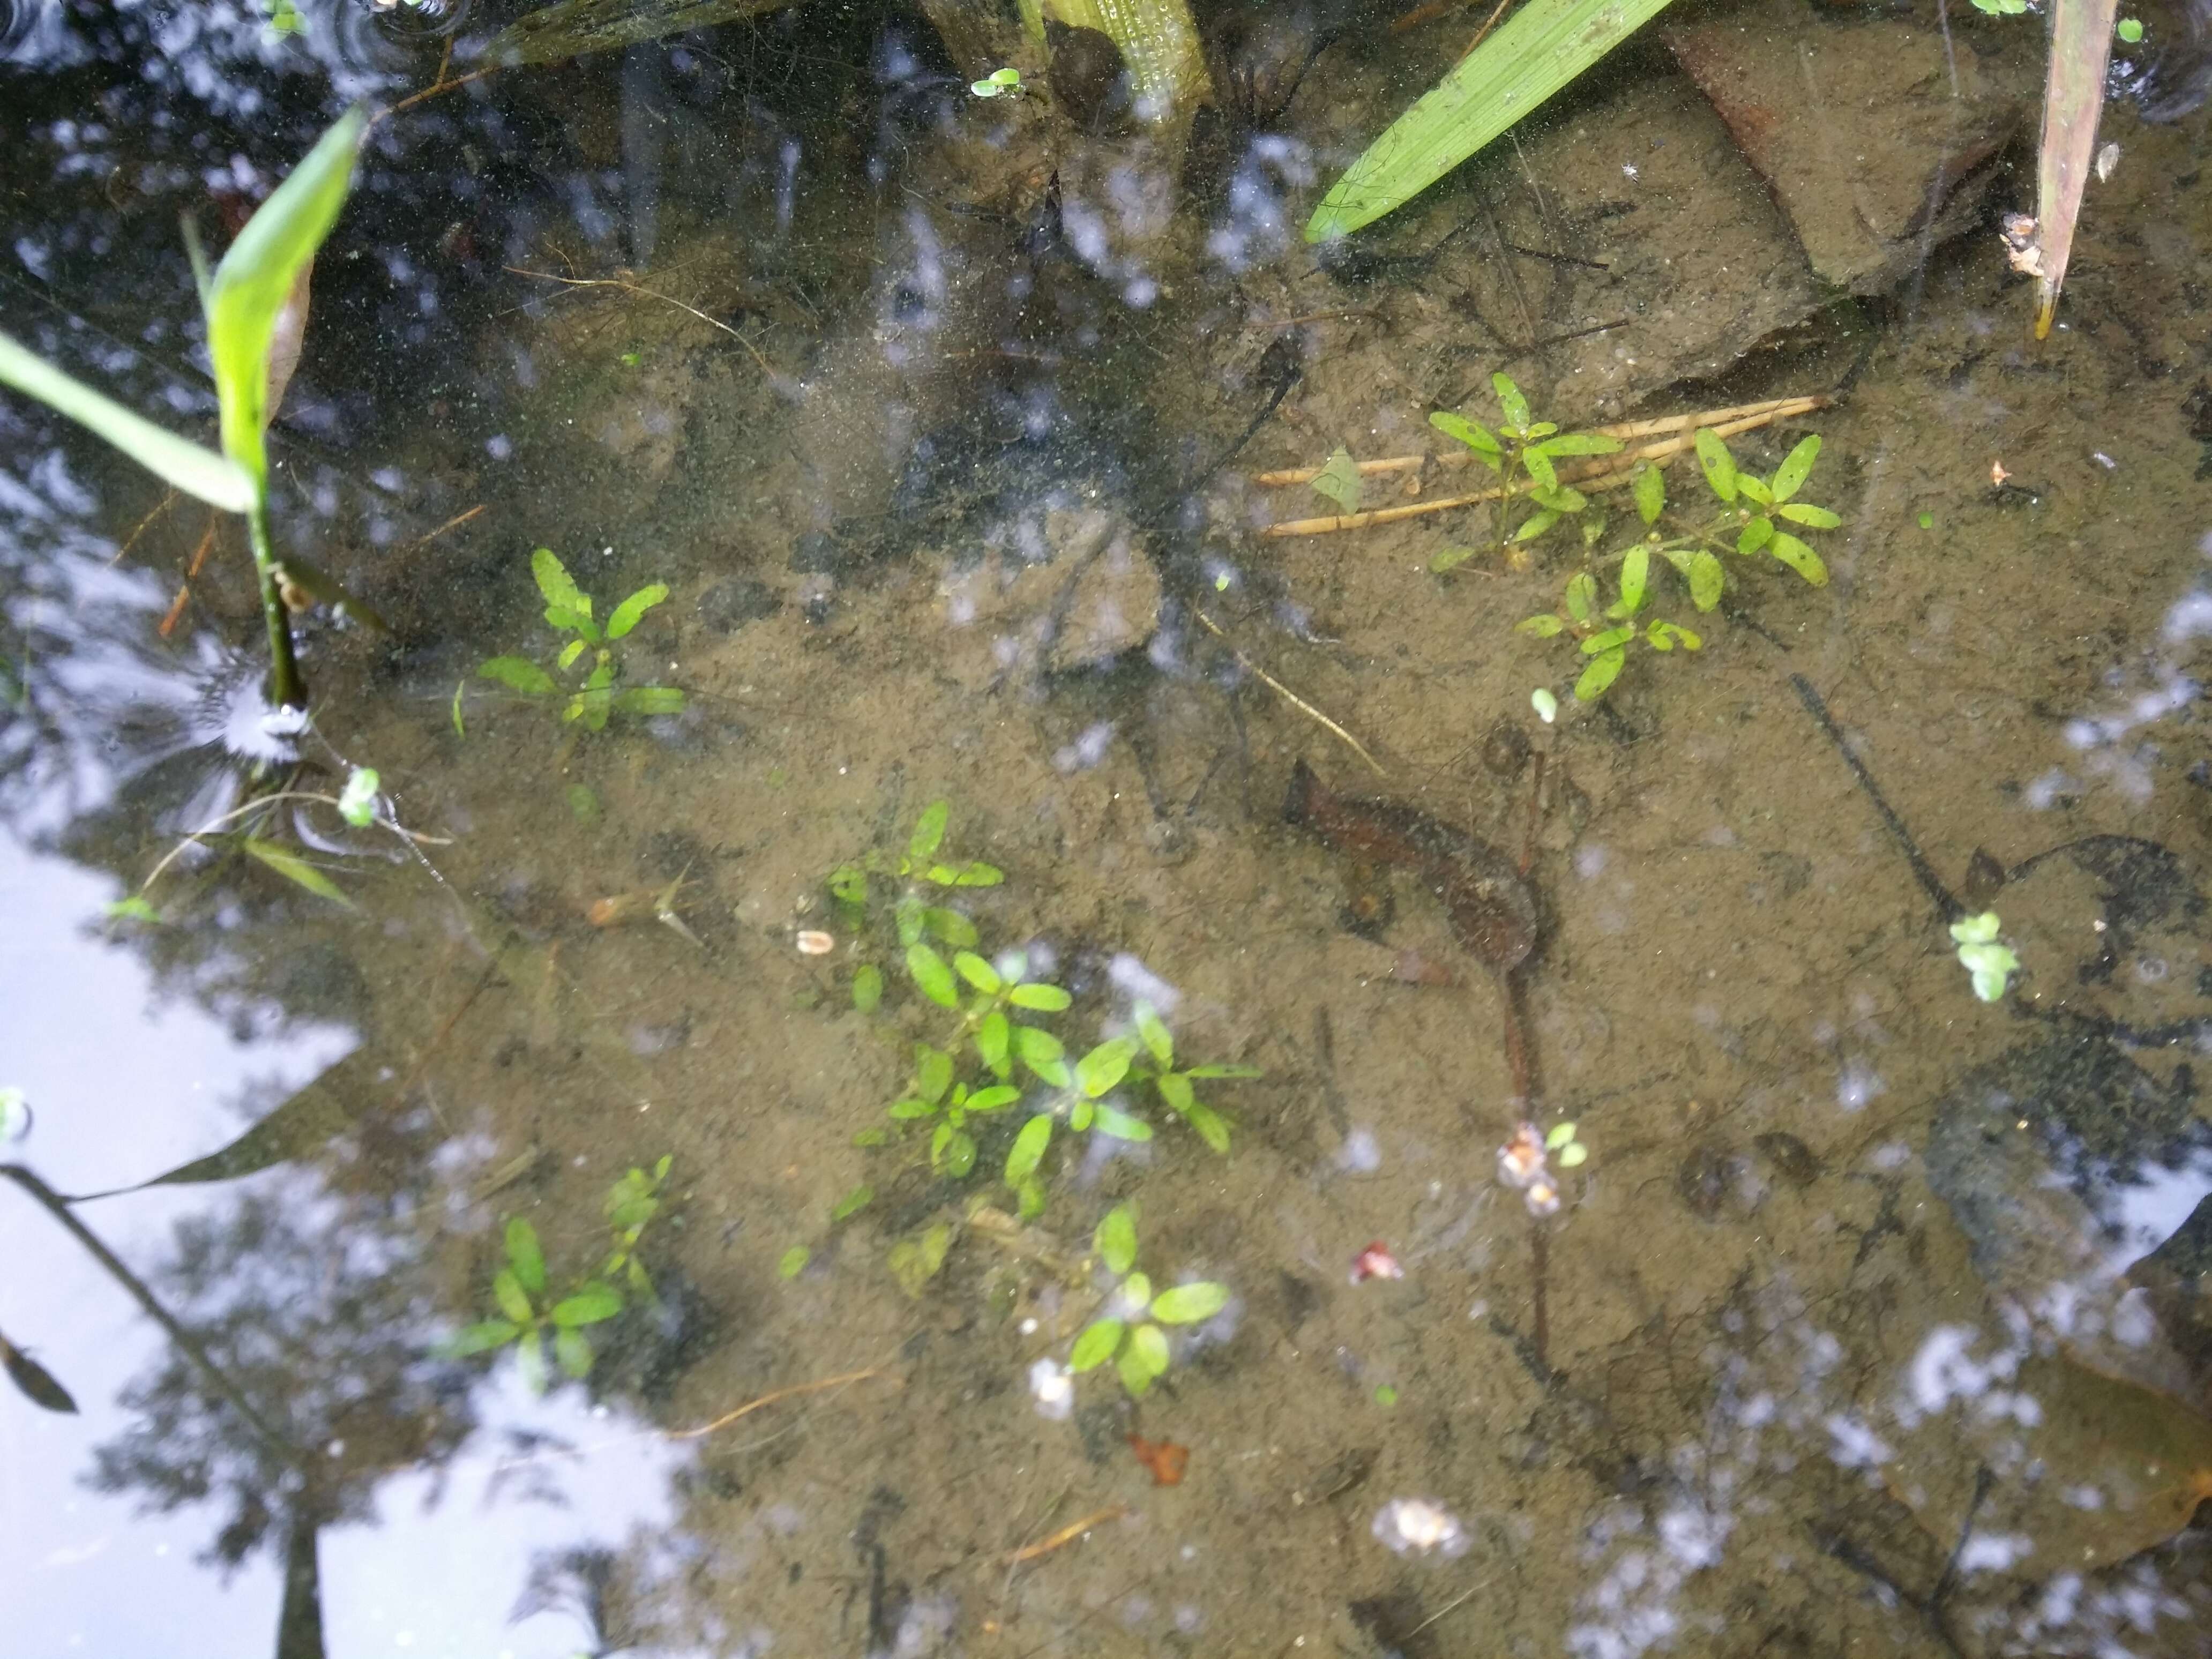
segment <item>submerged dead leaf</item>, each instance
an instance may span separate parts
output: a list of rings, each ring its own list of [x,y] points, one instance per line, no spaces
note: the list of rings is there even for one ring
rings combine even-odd
[[[1179,1486],[1184,1476],[1190,1455],[1188,1448],[1169,1441],[1152,1442],[1133,1433],[1127,1436],[1128,1443],[1138,1459],[1152,1474],[1155,1485],[1167,1486]]]

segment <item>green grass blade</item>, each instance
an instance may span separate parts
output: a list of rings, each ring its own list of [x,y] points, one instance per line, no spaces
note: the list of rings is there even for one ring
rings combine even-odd
[[[235,463],[172,433],[107,398],[50,364],[4,334],[0,334],[0,380],[83,425],[175,488],[223,510],[243,513],[253,503],[254,481]]]
[[[1306,241],[1321,242],[1345,235],[1386,215],[1450,171],[1606,56],[1663,8],[1668,0],[1527,0],[1527,3],[1377,138],[1323,198],[1305,228]]]

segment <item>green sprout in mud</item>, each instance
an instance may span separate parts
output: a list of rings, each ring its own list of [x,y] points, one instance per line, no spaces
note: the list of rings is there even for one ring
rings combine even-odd
[[[1725,443],[1710,429],[1699,428],[1695,440],[1701,471],[1717,507],[1710,514],[1684,519],[1671,512],[1662,471],[1646,464],[1633,477],[1633,497],[1645,532],[1643,538],[1602,559],[1591,556],[1601,537],[1586,535],[1584,566],[1568,576],[1559,611],[1529,617],[1516,630],[1539,638],[1565,637],[1574,643],[1583,665],[1574,689],[1579,702],[1595,702],[1615,683],[1637,644],[1662,654],[1701,648],[1702,637],[1673,621],[1644,615],[1655,598],[1654,578],[1662,565],[1673,567],[1697,612],[1711,613],[1719,604],[1730,578],[1722,556],[1772,559],[1816,587],[1826,584],[1828,573],[1821,558],[1793,530],[1827,530],[1842,523],[1835,512],[1795,499],[1817,461],[1821,441],[1816,434],[1802,439],[1769,477],[1739,470]]]
[[[550,549],[540,547],[532,556],[532,573],[546,604],[544,620],[556,630],[570,636],[556,656],[556,672],[568,684],[525,657],[508,655],[494,657],[481,664],[477,673],[526,696],[557,702],[564,721],[578,722],[592,731],[603,730],[612,713],[644,716],[680,713],[685,702],[681,690],[654,685],[617,688],[618,668],[611,646],[629,635],[648,611],[668,598],[667,586],[656,582],[637,590],[615,607],[602,623],[595,619],[593,604]],[[457,731],[462,728],[460,693],[457,690],[453,713]],[[582,665],[581,679],[574,678]]]
[[[972,947],[978,940],[972,923],[958,911],[929,902],[929,889],[947,890],[996,886],[1004,881],[1003,871],[981,861],[950,862],[940,857],[950,817],[949,801],[940,799],[927,805],[910,836],[904,854],[896,856],[872,850],[858,861],[840,866],[827,878],[827,884],[851,931],[861,929],[878,878],[905,884],[894,902],[892,916],[901,949],[908,949],[929,937],[957,948]],[[871,991],[864,992],[856,975],[854,1000],[872,1007],[882,988],[879,970]]]
[[[1188,1283],[1155,1293],[1148,1276],[1133,1269],[1139,1249],[1133,1207],[1121,1205],[1109,1212],[1096,1231],[1095,1242],[1100,1260],[1121,1281],[1109,1297],[1104,1313],[1079,1334],[1070,1355],[1069,1370],[1079,1375],[1111,1361],[1126,1390],[1133,1396],[1143,1396],[1172,1364],[1172,1351],[1164,1326],[1197,1324],[1219,1312],[1230,1300],[1227,1286],[1213,1280]]]
[[[1976,997],[1985,1002],[1996,1002],[2005,995],[2010,975],[2021,966],[2015,953],[1998,941],[2001,922],[1995,911],[1964,917],[1949,927],[1959,962],[1969,972]]]
[[[1431,426],[1466,446],[1475,459],[1498,476],[1500,505],[1498,545],[1510,550],[1541,536],[1567,515],[1582,514],[1589,505],[1587,497],[1559,480],[1557,459],[1611,454],[1623,447],[1619,439],[1599,434],[1563,433],[1554,422],[1534,420],[1526,398],[1510,378],[1500,373],[1491,377],[1504,416],[1498,432],[1454,412],[1437,410],[1429,416]],[[1476,549],[1457,546],[1444,550],[1430,561],[1432,572],[1446,572],[1473,556]],[[1504,509],[1509,501],[1523,496],[1536,508],[1508,532]]]
[[[641,1241],[663,1207],[662,1188],[672,1160],[665,1155],[649,1173],[635,1166],[611,1187],[602,1206],[611,1247],[599,1273],[554,1295],[539,1237],[529,1220],[510,1217],[504,1230],[504,1261],[495,1269],[489,1289],[495,1316],[465,1328],[440,1350],[446,1358],[461,1358],[513,1346],[523,1382],[532,1394],[544,1394],[552,1379],[545,1350],[550,1338],[553,1364],[568,1376],[580,1381],[590,1374],[597,1356],[586,1328],[619,1316],[628,1302],[613,1280],[622,1279],[637,1301],[655,1304],[659,1297],[640,1257]]]
[[[1019,97],[1024,93],[1021,72],[1010,65],[995,70],[987,78],[970,82],[970,94],[979,99],[990,99],[1004,96]]]

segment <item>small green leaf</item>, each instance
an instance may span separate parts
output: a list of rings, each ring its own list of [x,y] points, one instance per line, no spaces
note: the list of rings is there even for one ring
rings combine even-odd
[[[665,715],[680,713],[685,706],[685,695],[680,689],[655,686],[626,688],[613,697],[613,708],[624,714],[639,717]]]
[[[979,935],[972,921],[960,912],[942,907],[924,907],[919,912],[922,932],[945,945],[957,948],[971,948],[979,943]]]
[[[1570,578],[1565,587],[1565,601],[1570,616],[1576,623],[1585,623],[1589,621],[1595,607],[1596,590],[1595,580],[1587,572],[1581,572]]]
[[[1826,565],[1811,548],[1794,536],[1778,532],[1772,537],[1769,550],[1774,557],[1795,571],[1805,580],[1814,586],[1824,586],[1828,580]]]
[[[872,1187],[864,1183],[855,1187],[841,1197],[831,1207],[830,1218],[832,1224],[842,1223],[864,1208],[874,1199]]]
[[[588,647],[589,642],[580,637],[572,640],[562,648],[556,658],[556,666],[564,672],[571,668]]]
[[[1004,1079],[1010,1074],[1011,1026],[1004,1012],[994,1009],[978,1025],[974,1035],[974,1042],[979,1057],[994,1075]]]
[[[455,1359],[465,1358],[497,1347],[513,1340],[521,1332],[522,1327],[514,1322],[501,1319],[478,1322],[465,1328],[437,1348],[436,1352],[442,1358]]]
[[[1115,1360],[1116,1372],[1127,1393],[1133,1398],[1142,1398],[1148,1391],[1157,1374],[1151,1371],[1144,1360],[1139,1358],[1133,1347],[1125,1346]]]
[[[1773,494],[1766,483],[1754,475],[1748,473],[1741,473],[1737,480],[1738,488],[1742,497],[1762,507],[1771,507],[1774,503]]]
[[[610,1285],[594,1283],[586,1285],[555,1304],[549,1316],[556,1326],[567,1327],[581,1326],[602,1322],[617,1316],[624,1306],[621,1294]]]
[[[865,1148],[879,1146],[888,1144],[888,1133],[879,1126],[872,1126],[855,1133],[851,1142],[854,1146]]]
[[[1551,437],[1533,447],[1551,456],[1595,456],[1618,453],[1625,447],[1620,439],[1606,434],[1593,433],[1571,433],[1554,437]]]
[[[896,1121],[911,1121],[927,1118],[934,1115],[938,1109],[935,1103],[909,1096],[900,1098],[886,1109],[887,1115]]]
[[[915,1093],[925,1101],[934,1103],[941,1100],[953,1079],[953,1063],[949,1054],[929,1045],[917,1043],[915,1052]]]
[[[1777,510],[1779,516],[1789,521],[1816,529],[1834,529],[1842,524],[1840,516],[1827,509],[1809,504],[1791,501],[1783,504]]]
[[[1149,1142],[1153,1137],[1153,1130],[1147,1122],[1102,1103],[1097,1106],[1096,1121],[1098,1132],[1111,1138],[1131,1142]]]
[[[1110,1358],[1121,1345],[1125,1328],[1121,1320],[1109,1318],[1094,1322],[1080,1333],[1072,1349],[1069,1363],[1071,1371],[1083,1373],[1093,1370]]]
[[[1571,487],[1561,485],[1555,488],[1534,488],[1529,493],[1530,498],[1539,505],[1560,514],[1580,513],[1588,507],[1588,498]]]
[[[1663,511],[1666,504],[1666,494],[1662,471],[1660,468],[1647,462],[1641,465],[1635,472],[1632,486],[1633,497],[1641,520],[1647,526],[1655,523]]]
[[[109,919],[118,921],[128,920],[155,924],[159,920],[158,913],[151,902],[142,895],[135,895],[110,903],[103,908],[103,915]]]
[[[958,887],[982,887],[1000,884],[1004,879],[1003,872],[993,866],[979,861],[973,861],[954,872],[950,881],[941,884]],[[939,879],[933,872],[933,879]]]
[[[2138,44],[2144,39],[2145,27],[2139,19],[2130,17],[2119,19],[2115,26],[2115,35],[2122,43],[2132,46]]]
[[[1690,553],[1686,574],[1694,606],[1701,612],[1711,611],[1718,604],[1725,587],[1725,573],[1718,559],[1708,550],[1700,549]]]
[[[1775,527],[1771,519],[1761,515],[1753,517],[1745,523],[1738,537],[1735,550],[1739,555],[1751,555],[1764,548],[1775,534]]]
[[[811,1260],[811,1251],[805,1246],[794,1245],[786,1250],[779,1259],[777,1271],[779,1277],[786,1280],[795,1279],[805,1267]]]
[[[1534,485],[1544,489],[1556,489],[1559,485],[1556,471],[1550,458],[1539,451],[1528,450],[1522,454],[1521,460]]]
[[[1170,1108],[1179,1115],[1188,1112],[1195,1099],[1189,1078],[1184,1074],[1170,1072],[1158,1074],[1153,1079],[1155,1085],[1162,1097]]]
[[[1698,650],[1702,645],[1702,638],[1692,631],[1672,623],[1662,621],[1654,621],[1646,630],[1647,641],[1655,650],[1664,652],[1671,651],[1678,645],[1686,651]]]
[[[458,738],[465,739],[465,729],[464,712],[464,702],[466,683],[465,679],[457,684],[451,707],[451,718],[453,726]]]
[[[1364,484],[1357,464],[1345,448],[1338,447],[1310,483],[1315,491],[1337,505],[1340,514],[1349,515],[1358,513]]]
[[[356,827],[367,827],[374,821],[380,781],[377,770],[369,768],[354,767],[340,794],[337,810],[344,819]]]
[[[1043,1213],[1046,1207],[1045,1195],[1041,1183],[1032,1178],[1020,1182],[1016,1189],[1018,1216],[1024,1222],[1034,1220]]]
[[[1095,1103],[1086,1098],[1079,1097],[1070,1109],[1069,1120],[1071,1128],[1077,1133],[1087,1132],[1094,1121],[1097,1109]]]
[[[1639,543],[1629,550],[1623,560],[1620,574],[1620,603],[1625,615],[1632,616],[1642,608],[1646,598],[1649,572],[1649,549]]]
[[[1048,1146],[1054,1121],[1050,1113],[1040,1113],[1031,1117],[1017,1134],[1008,1153],[1003,1174],[1004,1182],[1009,1188],[1018,1188],[1036,1172]]]
[[[532,555],[532,571],[540,592],[549,605],[588,617],[591,613],[591,601],[575,584],[559,559],[549,548],[538,547]]]
[[[868,876],[860,866],[846,864],[833,871],[827,878],[826,884],[833,896],[841,903],[858,907],[866,906],[869,890]]]
[[[1166,1373],[1170,1363],[1170,1350],[1165,1334],[1157,1324],[1148,1322],[1137,1325],[1130,1333],[1129,1352],[1152,1378]]]
[[[908,970],[919,988],[933,1001],[948,1009],[957,1007],[957,987],[951,971],[937,952],[926,944],[918,941],[908,945],[905,955]]]
[[[1524,433],[1531,424],[1531,411],[1525,398],[1515,382],[1502,372],[1495,372],[1491,377],[1492,385],[1498,398],[1506,424]]]
[[[942,1126],[950,1131],[941,1149],[933,1146],[933,1164],[945,1173],[956,1179],[965,1178],[972,1170],[978,1154],[977,1143],[965,1130],[952,1129],[948,1126]]]
[[[1001,1085],[979,1091],[969,1097],[963,1109],[971,1115],[983,1115],[1000,1109],[1019,1099],[1022,1091],[1009,1085]]]
[[[580,824],[590,825],[597,823],[601,816],[600,804],[598,797],[589,786],[578,782],[568,785],[563,794],[574,821]]]
[[[1448,546],[1432,556],[1427,567],[1431,574],[1444,574],[1474,556],[1478,550],[1469,546]]]
[[[1065,1011],[1071,1004],[1072,999],[1067,992],[1055,985],[1040,981],[1019,984],[1012,988],[1008,1000],[1014,1006],[1027,1010],[1049,1012]]]
[[[481,664],[477,672],[480,677],[491,679],[517,691],[533,696],[550,695],[558,690],[555,682],[535,664],[519,657],[504,656],[490,659]]]
[[[300,856],[258,837],[247,836],[240,842],[242,850],[273,871],[311,893],[349,908],[355,908],[351,900],[320,870]]]
[[[1694,441],[1701,468],[1715,494],[1723,501],[1733,502],[1737,497],[1737,471],[1733,459],[1725,444],[1711,428],[1700,427],[1695,433]]]
[[[1558,635],[1565,626],[1561,617],[1553,613],[1541,613],[1524,619],[1515,625],[1515,631],[1539,638],[1547,638]]]
[[[864,963],[854,971],[852,986],[852,999],[854,1008],[863,1013],[872,1012],[880,1003],[884,987],[883,975],[874,964]]]
[[[1493,465],[1502,454],[1502,447],[1497,437],[1486,428],[1455,413],[1439,410],[1430,413],[1429,422],[1434,428],[1459,441]]]
[[[1003,982],[990,963],[971,951],[962,951],[956,953],[952,963],[956,972],[973,988],[987,995],[995,995],[1002,988]]]
[[[542,1249],[534,1227],[526,1219],[516,1216],[507,1222],[504,1231],[504,1245],[508,1264],[521,1285],[533,1296],[544,1292],[547,1280]]]
[[[1516,543],[1531,540],[1547,532],[1557,523],[1561,515],[1557,512],[1546,508],[1530,515],[1512,533],[1509,539]]]
[[[908,849],[908,859],[917,864],[931,860],[942,842],[949,819],[949,800],[940,799],[932,802],[925,808],[910,836]]]
[[[562,1371],[571,1378],[580,1381],[588,1376],[594,1362],[594,1353],[589,1340],[581,1330],[569,1327],[558,1327],[554,1333],[554,1349],[556,1359]]]
[[[1589,1155],[1587,1146],[1581,1142],[1571,1142],[1559,1151],[1557,1161],[1560,1168],[1571,1170],[1577,1167],[1586,1161]]]
[[[632,630],[647,611],[666,599],[670,591],[665,584],[653,583],[638,590],[623,600],[610,616],[605,625],[605,637],[610,640],[623,638]]]
[[[1789,501],[1806,481],[1816,461],[1822,442],[1820,436],[1814,434],[1803,438],[1791,451],[1772,477],[1771,500],[1778,503]]]
[[[1064,1062],[1065,1048],[1057,1037],[1037,1028],[1016,1024],[1012,1031],[1015,1051],[1023,1064],[1042,1080],[1058,1088],[1071,1087],[1071,1073]]]
[[[1633,626],[1615,628],[1594,635],[1583,641],[1581,650],[1584,655],[1595,655],[1607,652],[1619,650],[1635,637],[1637,630]]]
[[[1218,1112],[1203,1102],[1194,1099],[1182,1115],[1209,1147],[1218,1154],[1226,1156],[1230,1151],[1231,1135],[1228,1125]]]
[[[514,1272],[507,1268],[501,1268],[495,1275],[492,1286],[494,1299],[507,1317],[519,1325],[530,1323],[534,1311],[528,1293],[524,1290]]]
[[[1127,1074],[1139,1046],[1135,1039],[1125,1036],[1101,1042],[1079,1059],[1075,1068],[1077,1081],[1085,1096],[1095,1100],[1118,1085]]]
[[[1593,658],[1577,681],[1574,690],[1577,700],[1583,702],[1592,702],[1603,695],[1618,677],[1625,663],[1626,654],[1622,649],[1616,648]]]
[[[1151,1304],[1150,1316],[1168,1324],[1186,1324],[1200,1322],[1214,1316],[1228,1304],[1229,1292],[1225,1285],[1217,1282],[1203,1281],[1179,1285],[1161,1293]]]
[[[1133,1011],[1133,1020],[1141,1041],[1155,1062],[1164,1068],[1173,1064],[1173,1042],[1170,1031],[1149,1003],[1139,1002]]]
[[[1127,1273],[1133,1265],[1138,1248],[1134,1213],[1129,1206],[1122,1205],[1113,1207],[1100,1222],[1094,1235],[1094,1244],[1109,1272],[1118,1276]]]

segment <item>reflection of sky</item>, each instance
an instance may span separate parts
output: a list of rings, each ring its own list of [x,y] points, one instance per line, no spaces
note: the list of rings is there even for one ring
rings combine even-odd
[[[0,1594],[9,1652],[237,1656],[269,1650],[281,1589],[273,1559],[258,1554],[228,1582],[197,1560],[218,1522],[211,1507],[139,1516],[134,1496],[99,1494],[83,1485],[94,1449],[128,1425],[115,1396],[162,1358],[163,1339],[118,1288],[26,1197],[0,1188],[0,1257],[34,1267],[11,1274],[0,1293],[0,1329],[44,1362],[78,1401],[80,1417],[45,1413],[9,1391],[0,1400]],[[337,1026],[295,1027],[281,1042],[241,1044],[194,1003],[155,1000],[143,963],[86,925],[115,894],[110,880],[0,839],[0,1065],[37,1114],[30,1139],[4,1150],[64,1192],[100,1189],[148,1177],[224,1145],[240,1131],[232,1103],[250,1085],[301,1085],[352,1047],[351,1034]],[[670,1525],[668,1472],[685,1455],[645,1427],[592,1413],[574,1389],[539,1402],[523,1395],[505,1366],[476,1404],[486,1422],[586,1450],[574,1458],[543,1451],[532,1472],[561,1501],[528,1503],[486,1431],[445,1471],[442,1502],[428,1508],[428,1472],[394,1476],[378,1491],[379,1526],[327,1529],[320,1550],[326,1634],[331,1657],[398,1652],[554,1659],[589,1645],[573,1620],[552,1613],[507,1626],[535,1550],[621,1540],[635,1525]],[[167,1253],[172,1223],[239,1188],[135,1194],[87,1206],[83,1218],[142,1273]],[[503,1476],[495,1525],[487,1525],[486,1486]]]

